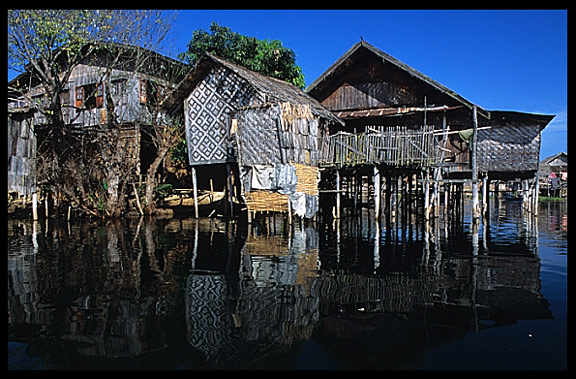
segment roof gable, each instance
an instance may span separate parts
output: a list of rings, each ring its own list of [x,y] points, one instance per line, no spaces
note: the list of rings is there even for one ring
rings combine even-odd
[[[251,86],[260,93],[264,94],[269,101],[289,102],[293,104],[298,104],[310,106],[312,113],[337,123],[343,122],[325,108],[315,99],[297,87],[287,82],[274,78],[263,75],[227,61],[210,53],[206,53],[189,72],[173,94],[165,103],[165,107],[169,112],[173,112],[181,106],[183,100],[190,92],[208,73],[213,66],[220,65],[232,71],[243,79]]]
[[[375,60],[381,63],[379,70],[383,70],[385,66],[390,67],[391,70],[395,70],[411,80],[412,85],[426,86],[427,90],[446,97],[451,100],[452,104],[435,104],[438,105],[450,105],[459,104],[471,109],[476,106],[480,115],[489,118],[489,112],[477,106],[451,90],[404,63],[389,55],[364,41],[357,43],[353,46],[308,87],[305,91],[312,96],[322,102],[334,91],[340,86],[345,86],[343,77],[349,75],[354,66],[361,65],[363,61],[369,60]],[[359,88],[359,92],[365,92],[363,88]]]
[[[545,159],[541,161],[541,165],[559,166],[566,165],[567,165],[567,153],[563,152],[561,152],[546,158]]]

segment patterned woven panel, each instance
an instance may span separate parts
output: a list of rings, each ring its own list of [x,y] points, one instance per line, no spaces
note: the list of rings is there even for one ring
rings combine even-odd
[[[189,159],[190,164],[221,163],[228,161],[232,147],[229,141],[229,116],[236,108],[250,104],[257,95],[255,90],[240,77],[224,67],[213,67],[209,73],[192,91],[186,102],[186,136],[188,145]]]
[[[537,170],[539,160],[540,138],[539,126],[506,126],[504,127],[494,127],[490,129],[478,130],[478,170],[486,172],[489,171],[514,171]]]
[[[187,339],[190,344],[204,354],[207,360],[213,362],[219,359],[219,352],[231,342],[232,337],[230,332],[234,327],[233,322],[228,312],[227,303],[228,286],[224,275],[197,275],[193,274],[188,276],[185,296],[187,335]]]

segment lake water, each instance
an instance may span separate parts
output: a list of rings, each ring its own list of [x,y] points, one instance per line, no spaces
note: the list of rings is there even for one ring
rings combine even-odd
[[[387,369],[430,370],[503,369],[522,370],[567,368],[567,203],[541,203],[537,223],[527,223],[521,216],[520,204],[511,200],[491,204],[490,223],[473,229],[468,212],[460,223],[432,225],[428,230],[418,225],[405,230],[377,225],[369,216],[332,223],[285,228],[280,219],[250,228],[241,223],[226,223],[218,220],[186,218],[158,220],[133,219],[112,222],[8,220],[8,368],[15,370],[120,369],[139,370],[244,369],[287,370]]]

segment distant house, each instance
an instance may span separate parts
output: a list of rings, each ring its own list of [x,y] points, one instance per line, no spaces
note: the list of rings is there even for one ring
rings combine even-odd
[[[228,178],[224,184],[231,196],[236,193],[229,183],[234,181],[239,189],[250,216],[252,212],[292,212],[303,217],[313,217],[318,207],[318,185],[319,177],[318,164],[320,145],[331,124],[341,124],[340,120],[311,97],[292,84],[259,74],[210,54],[206,53],[189,73],[165,105],[168,112],[184,111],[189,163],[193,169],[201,171],[203,179],[223,182],[223,178]]]
[[[146,137],[139,127],[149,121],[151,107],[161,100],[162,89],[180,81],[187,66],[179,62],[151,51],[136,47],[123,47],[125,53],[119,57],[109,54],[110,45],[103,45],[85,58],[83,62],[74,67],[67,84],[59,95],[65,124],[69,126],[74,133],[81,134],[94,133],[107,122],[107,112],[114,112],[123,129],[126,149],[131,150],[131,159],[137,160],[138,174],[145,170],[150,161],[147,155],[152,143],[146,143]],[[41,111],[46,101],[45,92],[38,78],[26,71],[8,83],[8,192],[20,196],[26,196],[36,191],[36,150],[38,141],[49,132],[47,121]],[[106,84],[110,86],[110,91],[114,104],[113,108],[105,95]],[[135,66],[136,56],[140,59],[146,59],[146,65]],[[109,81],[105,82],[105,71],[111,66]]]
[[[548,196],[565,196],[567,193],[568,170],[567,153],[561,152],[546,158],[540,162],[540,169],[539,173],[541,194]]]
[[[561,152],[546,158],[540,162],[540,177],[549,177],[553,172],[556,176],[562,180],[567,180],[568,170],[567,153]]]

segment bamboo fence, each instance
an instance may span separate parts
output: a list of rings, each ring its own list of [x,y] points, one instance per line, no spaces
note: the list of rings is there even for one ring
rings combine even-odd
[[[433,126],[426,126],[418,130],[412,130],[402,126],[389,127],[377,126],[368,126],[366,132],[357,134],[340,132],[328,137],[328,143],[321,144],[322,148],[320,163],[341,166],[350,166],[364,164],[385,164],[395,166],[429,166],[438,161],[438,149],[439,145]]]

